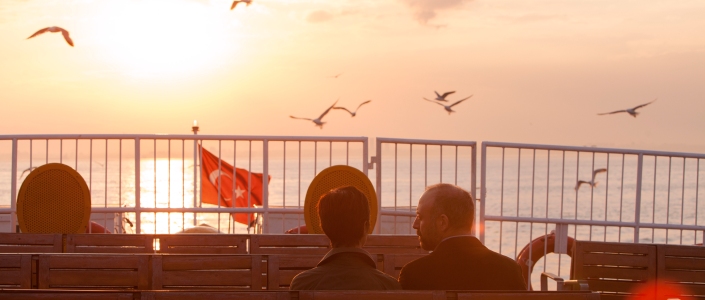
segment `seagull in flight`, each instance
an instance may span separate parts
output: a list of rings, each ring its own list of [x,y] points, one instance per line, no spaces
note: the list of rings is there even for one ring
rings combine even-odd
[[[295,119],[308,120],[313,122],[317,126],[321,128],[322,129],[324,124],[327,122],[322,122],[322,118],[328,114],[328,113],[337,103],[339,99],[338,100],[321,114],[318,118],[314,119],[306,118],[302,118],[291,116],[289,117]]]
[[[338,74],[333,76],[329,76],[329,78],[337,79],[337,78],[343,74],[344,73],[340,73]]]
[[[456,102],[450,105],[445,105],[441,103],[424,98],[424,100],[434,103],[439,104],[437,105],[443,106],[445,110],[449,113],[449,115],[454,112],[456,112],[452,110],[452,107],[472,97],[474,95],[470,95],[472,96],[467,97]]]
[[[596,176],[600,173],[607,172],[607,168],[600,168],[602,169],[597,169],[593,171],[592,176],[592,180],[590,181],[578,180],[575,187],[575,189],[577,192],[582,184],[587,184],[594,188],[599,184],[595,180]]]
[[[447,92],[441,95],[436,91],[433,92],[437,95],[436,96],[435,100],[440,101],[447,102],[448,100],[444,99],[448,96],[456,92],[454,91]]]
[[[61,32],[65,40],[69,45],[73,47],[74,45],[72,40],[69,35],[68,31],[60,27],[54,26],[50,26],[52,27],[47,27],[40,30],[34,33],[34,34],[27,38],[28,39],[32,38],[38,35],[42,34],[46,32]]]
[[[638,113],[639,114],[636,110],[643,107],[648,105],[656,101],[656,99],[652,101],[635,107],[623,110],[621,110],[605,113],[601,113],[597,115],[604,115],[620,113],[625,112],[629,114],[633,117],[637,117]]]
[[[252,0],[236,0],[232,3],[231,8],[232,11],[239,3],[245,3],[247,7],[248,6],[252,3]]]
[[[341,109],[346,111],[351,114],[352,117],[354,117],[356,116],[356,112],[358,111],[360,107],[366,104],[371,102],[371,100],[367,100],[359,105],[356,110],[352,112],[346,108],[342,107],[333,107],[333,109]]]

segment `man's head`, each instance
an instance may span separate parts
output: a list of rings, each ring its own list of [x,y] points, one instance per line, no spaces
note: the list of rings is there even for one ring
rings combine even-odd
[[[463,189],[454,185],[441,183],[434,185],[428,187],[420,199],[417,208],[416,218],[413,224],[413,228],[416,229],[422,248],[426,250],[434,250],[436,247],[444,238],[457,235],[470,235],[475,212],[474,207],[474,201],[469,193]]]
[[[365,243],[370,225],[370,211],[367,197],[355,187],[350,186],[334,189],[321,196],[317,206],[322,229],[331,241],[331,245],[335,248],[342,247],[361,247]]]

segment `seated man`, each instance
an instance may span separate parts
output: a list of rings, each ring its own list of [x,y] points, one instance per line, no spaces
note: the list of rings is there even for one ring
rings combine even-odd
[[[332,249],[328,252],[318,264],[316,268],[302,272],[295,277],[290,286],[290,290],[396,290],[401,289],[398,282],[392,277],[376,269],[376,261],[362,247],[366,241],[370,225],[370,213],[368,200],[364,194],[356,188],[348,186],[331,190],[320,198],[317,207],[322,229],[331,242]]]
[[[427,188],[419,201],[413,227],[417,231],[422,249],[434,251],[427,256],[420,258],[405,265],[400,272],[399,281],[403,289],[424,290],[527,290],[519,266],[514,260],[494,252],[485,247],[478,239],[471,235],[471,229],[475,213],[474,208],[474,201],[469,193],[461,188],[450,184],[437,184]]]

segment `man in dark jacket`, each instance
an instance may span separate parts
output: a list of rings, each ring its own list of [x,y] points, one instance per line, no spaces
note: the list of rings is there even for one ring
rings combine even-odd
[[[399,276],[399,281],[403,289],[420,290],[526,290],[526,285],[518,265],[514,260],[490,250],[471,234],[471,230],[474,217],[474,201],[469,193],[461,188],[450,184],[437,184],[427,188],[419,201],[413,228],[417,231],[422,249],[434,251],[427,256],[415,260],[403,267]]]
[[[317,206],[322,229],[331,242],[332,248],[318,264],[316,268],[302,272],[293,279],[290,286],[290,290],[396,290],[401,289],[396,279],[376,269],[376,261],[361,247],[365,244],[370,228],[370,214],[369,203],[365,195],[355,187],[350,186],[332,190],[322,196]]]

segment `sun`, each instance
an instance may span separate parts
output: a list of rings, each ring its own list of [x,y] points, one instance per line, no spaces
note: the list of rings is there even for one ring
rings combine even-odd
[[[99,44],[101,49],[105,50],[106,58],[125,72],[140,77],[151,76],[162,77],[166,76],[195,75],[202,71],[216,67],[221,59],[227,58],[227,53],[232,53],[237,45],[228,30],[233,15],[228,13],[228,8],[198,1],[180,0],[153,0],[141,1],[129,0],[127,1],[112,1],[101,10],[93,20],[96,29],[100,30]]]

